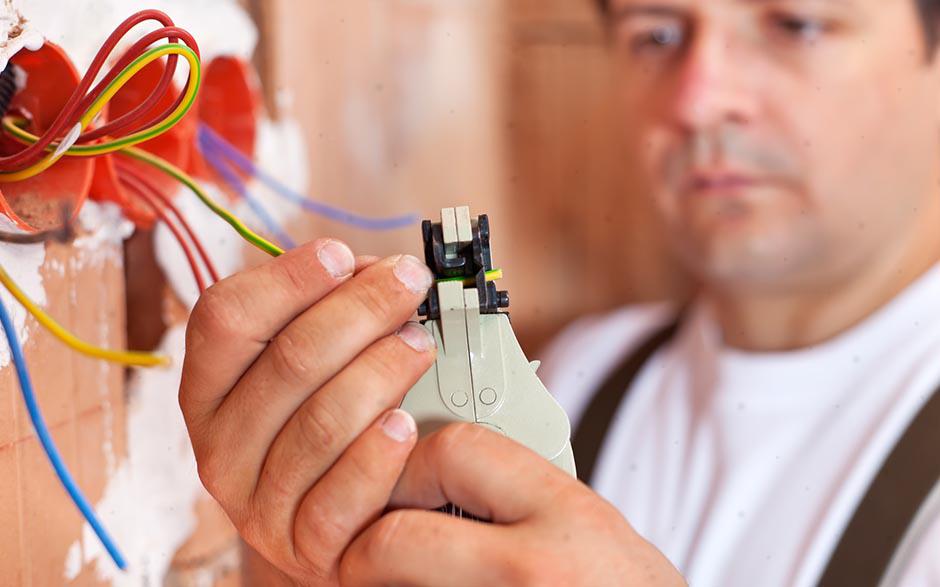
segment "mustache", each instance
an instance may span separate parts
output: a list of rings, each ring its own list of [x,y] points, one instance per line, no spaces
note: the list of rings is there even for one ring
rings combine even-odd
[[[665,176],[671,185],[677,186],[683,184],[696,170],[717,168],[740,172],[777,182],[798,183],[802,175],[802,164],[789,148],[735,129],[721,129],[710,131],[701,131],[690,135],[676,146],[665,158]]]

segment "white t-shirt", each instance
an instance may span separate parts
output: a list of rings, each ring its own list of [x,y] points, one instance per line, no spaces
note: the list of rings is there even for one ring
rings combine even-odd
[[[825,344],[793,352],[747,353],[722,346],[718,325],[704,302],[693,307],[674,339],[655,354],[636,377],[630,395],[616,413],[595,467],[594,487],[620,509],[636,530],[668,556],[693,587],[808,587],[817,583],[844,529],[885,458],[931,394],[940,386],[940,265],[863,322]],[[667,305],[629,307],[603,316],[582,319],[567,329],[548,349],[540,374],[576,424],[593,393],[615,365],[675,316]],[[940,519],[931,520],[901,576],[904,587],[940,586]]]

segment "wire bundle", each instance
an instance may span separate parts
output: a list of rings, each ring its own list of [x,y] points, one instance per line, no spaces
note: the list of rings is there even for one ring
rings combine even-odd
[[[316,201],[291,189],[271,174],[259,167],[250,159],[206,124],[200,124],[198,131],[199,145],[207,161],[219,174],[239,192],[247,191],[241,179],[232,170],[237,169],[261,182],[276,194],[307,212],[362,229],[376,231],[395,230],[416,224],[419,219],[415,214],[409,214],[387,218],[370,218]]]
[[[16,153],[0,157],[0,182],[20,181],[38,175],[53,165],[70,151],[77,150],[85,156],[98,156],[124,149],[151,139],[173,127],[191,108],[198,92],[200,71],[198,47],[189,33],[175,26],[168,16],[156,10],[144,10],[133,15],[122,23],[106,40],[76,89],[47,130]],[[126,569],[126,561],[74,481],[54,444],[37,403],[23,354],[7,309],[0,302],[0,318],[16,368],[24,401],[39,440],[64,488],[119,568]],[[0,281],[17,300],[45,327],[63,342],[78,351],[97,358],[135,366],[154,366],[168,364],[167,358],[149,353],[103,349],[83,341],[65,329],[28,298],[1,266]],[[149,97],[125,114],[97,128],[90,128],[109,101],[137,72],[165,56],[167,60],[163,75]],[[164,26],[141,37],[123,54],[97,84],[92,85],[115,47],[134,26],[149,20],[155,20]],[[180,56],[189,63],[189,80],[170,107],[154,116],[147,115],[171,88],[174,75]],[[1,97],[4,103],[2,124],[4,128],[27,124],[26,113],[8,114],[7,107],[12,97],[12,70],[3,72]],[[71,227],[66,216],[61,230],[29,235],[2,235],[7,242],[32,243],[70,236]],[[168,40],[166,44],[150,47],[159,40]]]
[[[6,182],[23,180],[36,175],[49,168],[64,155],[64,147],[80,146],[82,151],[89,155],[104,154],[151,139],[172,127],[187,113],[194,103],[199,83],[199,55],[197,43],[188,32],[175,26],[168,16],[157,10],[144,10],[129,17],[110,35],[96,55],[78,86],[48,129],[33,143],[11,155],[0,157],[0,181]],[[88,128],[110,100],[130,78],[150,63],[167,55],[165,71],[150,96],[127,113],[97,128]],[[163,25],[158,30],[145,34],[127,50],[97,84],[92,85],[115,47],[134,26],[153,19]],[[172,87],[172,81],[180,56],[189,62],[190,76],[185,87],[170,107],[156,115],[147,118],[148,113]],[[3,119],[4,126],[18,119],[6,114]],[[151,47],[156,41],[167,40],[167,44]],[[50,151],[52,145],[59,147]]]
[[[276,219],[267,211],[262,202],[252,195],[245,184],[234,170],[226,163],[221,154],[212,148],[205,148],[201,146],[202,155],[206,161],[219,175],[222,179],[238,196],[242,198],[268,231],[281,245],[289,249],[296,247],[295,243]]]
[[[131,166],[118,160],[117,167],[120,173],[120,181],[138,197],[168,228],[182,249],[192,272],[200,293],[206,291],[206,281],[202,271],[207,271],[212,282],[219,281],[219,275],[200,240],[182,214],[169,198],[145,176]],[[190,242],[197,252],[199,261],[193,253]],[[178,222],[181,228],[177,227]],[[171,219],[170,214],[175,220]]]
[[[40,174],[65,156],[90,157],[118,154],[149,165],[189,188],[210,210],[224,220],[249,243],[274,257],[284,252],[282,248],[253,232],[239,219],[213,200],[197,182],[170,162],[134,146],[167,132],[189,112],[198,94],[201,76],[199,50],[192,36],[159,11],[144,10],[128,18],[108,37],[74,92],[49,128],[38,136],[28,131],[26,113],[0,113],[2,130],[26,146],[20,151],[0,158],[0,182],[20,181]],[[289,236],[250,194],[235,169],[259,180],[276,193],[309,212],[367,230],[390,230],[417,223],[417,216],[409,215],[386,219],[368,218],[317,202],[295,192],[264,171],[205,125],[199,129],[199,141],[207,160],[285,246],[294,246]],[[181,246],[201,292],[207,288],[206,272],[212,281],[220,279],[201,242],[172,201],[134,168],[117,160],[120,181],[165,223]],[[0,318],[14,359],[24,399],[39,438],[61,482],[120,569],[126,568],[124,559],[69,474],[54,445],[39,411],[21,350],[6,309],[0,303]],[[91,356],[138,367],[166,364],[166,359],[152,354],[102,349],[80,340],[57,323],[28,298],[0,266],[0,281],[41,324],[73,349]],[[102,126],[91,128],[106,105],[129,80],[149,64],[165,57],[167,62],[162,77],[149,97],[130,111]],[[164,25],[135,42],[96,85],[92,85],[115,46],[135,25],[153,19]],[[154,117],[147,115],[170,89],[179,58],[188,61],[189,80],[172,105]],[[18,242],[39,242],[64,236],[69,224],[63,220],[63,231],[50,231]],[[163,39],[168,43],[150,47]]]

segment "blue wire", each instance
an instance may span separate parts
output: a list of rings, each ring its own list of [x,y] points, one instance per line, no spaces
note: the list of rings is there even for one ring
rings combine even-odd
[[[26,363],[10,317],[4,304],[0,301],[0,320],[7,339],[25,403],[31,420],[40,441],[63,486],[75,504],[94,531],[118,568],[122,570],[126,570],[126,562],[118,548],[97,517],[93,509],[77,486],[62,459],[51,437],[36,400]]]
[[[419,221],[418,216],[411,214],[382,219],[364,217],[345,210],[312,200],[305,195],[297,193],[259,167],[236,148],[219,135],[206,124],[199,124],[199,145],[204,148],[214,148],[242,171],[264,183],[274,192],[309,212],[323,216],[332,220],[368,230],[378,231],[393,230],[414,225]]]
[[[226,162],[222,160],[219,151],[208,145],[203,145],[202,153],[207,162],[222,176],[223,180],[245,200],[249,207],[281,245],[288,249],[296,248],[296,244],[277,221],[265,208],[261,202],[251,195],[244,183]]]

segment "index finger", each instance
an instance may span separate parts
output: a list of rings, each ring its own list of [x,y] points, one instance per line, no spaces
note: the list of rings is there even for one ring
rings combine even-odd
[[[186,350],[180,394],[180,403],[188,423],[198,423],[211,415],[244,372],[266,347],[270,340],[289,322],[353,275],[357,262],[348,246],[334,239],[319,239],[290,251],[264,264],[231,276],[217,283],[204,293],[193,310],[187,327]]]
[[[517,522],[549,506],[560,492],[579,482],[536,453],[509,438],[478,424],[462,423],[448,426],[420,440],[413,452],[394,491],[390,502],[393,507],[433,509],[451,502],[477,517],[497,523]]]

